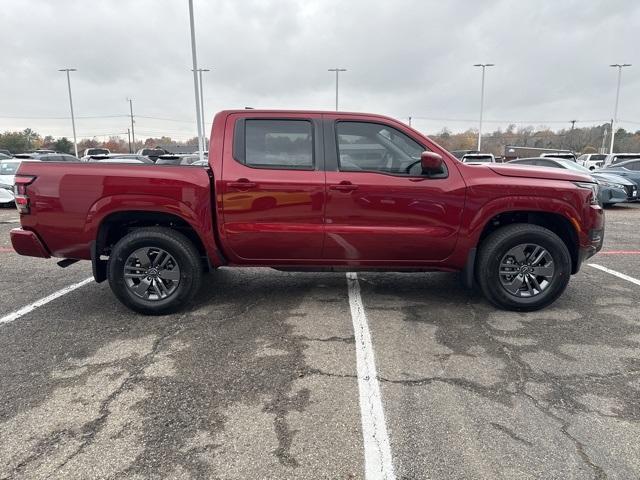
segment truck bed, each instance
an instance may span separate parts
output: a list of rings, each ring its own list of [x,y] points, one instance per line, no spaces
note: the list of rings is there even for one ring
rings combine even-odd
[[[201,239],[207,250],[216,251],[213,238],[211,184],[209,171],[201,167],[159,165],[104,163],[35,162],[24,161],[18,171],[18,175],[36,177],[28,187],[31,214],[21,216],[22,229],[35,231],[51,256],[76,259],[91,259],[90,245],[95,241],[100,224],[107,216],[126,211],[150,211],[174,214],[189,222],[196,232],[209,232],[206,238]]]

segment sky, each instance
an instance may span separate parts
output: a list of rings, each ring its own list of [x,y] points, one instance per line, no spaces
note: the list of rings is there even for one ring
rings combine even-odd
[[[212,69],[202,77],[207,129],[216,111],[231,108],[334,109],[336,76],[327,68],[347,68],[340,76],[340,110],[383,113],[405,121],[411,116],[413,126],[426,133],[437,133],[445,127],[454,132],[478,127],[481,73],[474,63],[495,63],[486,71],[484,132],[513,123],[556,129],[570,127],[570,120],[578,120],[576,127],[606,122],[613,116],[617,74],[611,63],[633,63],[623,71],[618,119],[627,130],[640,130],[640,2],[636,0],[443,1],[415,0],[194,0],[198,67]],[[31,128],[42,134],[72,137],[66,78],[59,68],[76,68],[71,77],[78,138],[127,133],[128,98],[132,97],[137,138],[167,135],[182,140],[196,135],[195,104],[187,0],[0,0],[0,131]]]

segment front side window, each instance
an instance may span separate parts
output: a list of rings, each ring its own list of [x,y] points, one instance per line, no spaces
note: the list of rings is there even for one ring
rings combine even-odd
[[[287,169],[313,169],[314,165],[313,156],[313,135],[311,122],[306,120],[268,120],[248,119],[245,123],[245,151],[244,163],[248,166],[262,168]]]
[[[337,122],[336,129],[340,171],[369,171],[403,175],[421,175],[420,157],[425,148],[403,133],[389,126],[381,124],[360,122]]]

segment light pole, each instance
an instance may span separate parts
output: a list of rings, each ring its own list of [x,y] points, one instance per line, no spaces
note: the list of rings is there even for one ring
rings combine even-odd
[[[339,72],[343,72],[347,71],[347,69],[341,68],[333,68],[327,70],[330,71],[335,72],[335,110],[338,111],[338,105],[339,83]]]
[[[484,95],[485,75],[485,68],[495,66],[495,64],[487,63],[483,64],[474,64],[474,67],[482,67],[482,73],[481,92],[480,111],[479,130],[478,135],[477,150],[481,151],[482,130],[483,118]]]
[[[202,131],[202,121],[199,97],[198,78],[198,72],[195,33],[194,17],[193,10],[193,0],[188,0],[190,22],[190,26],[192,58],[192,64],[194,84],[194,90],[196,106],[196,113],[198,136],[199,158],[200,162],[204,160],[204,149]]]
[[[612,154],[613,150],[615,134],[615,129],[614,125],[617,120],[617,116],[619,100],[620,89],[621,81],[621,76],[622,68],[631,66],[631,64],[613,64],[609,66],[618,68],[618,75],[616,95],[615,105],[614,109],[614,113],[611,124],[611,138],[610,149],[609,153]]]
[[[74,113],[72,100],[72,96],[70,82],[70,72],[78,70],[72,68],[67,68],[57,70],[61,72],[66,72],[68,87],[69,100],[70,106],[72,125],[74,144],[75,156],[78,157],[78,153],[76,133]]]
[[[203,145],[205,144],[206,132],[206,126],[204,110],[203,95],[203,89],[202,72],[210,72],[210,69],[198,68],[199,80],[199,94],[201,113],[202,124],[203,136]]]
[[[132,99],[129,98],[128,100],[130,108],[130,112],[131,130],[131,134],[133,146],[133,150],[135,150],[135,145],[136,147],[135,140],[134,117],[133,115],[132,104]],[[130,142],[130,150],[131,148],[131,140]],[[130,152],[133,153],[135,152]]]

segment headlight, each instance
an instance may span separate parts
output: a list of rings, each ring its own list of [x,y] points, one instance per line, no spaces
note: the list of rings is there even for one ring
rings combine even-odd
[[[594,183],[582,182],[574,182],[576,186],[581,188],[590,189],[592,193],[591,194],[589,200],[590,204],[595,205],[599,204],[598,194],[599,196],[599,188],[598,184]]]
[[[606,181],[602,180],[598,180],[598,184],[601,186],[606,187],[619,189],[623,189],[625,188],[624,185]]]
[[[8,190],[13,191],[13,186],[8,184],[0,183],[0,188]]]

